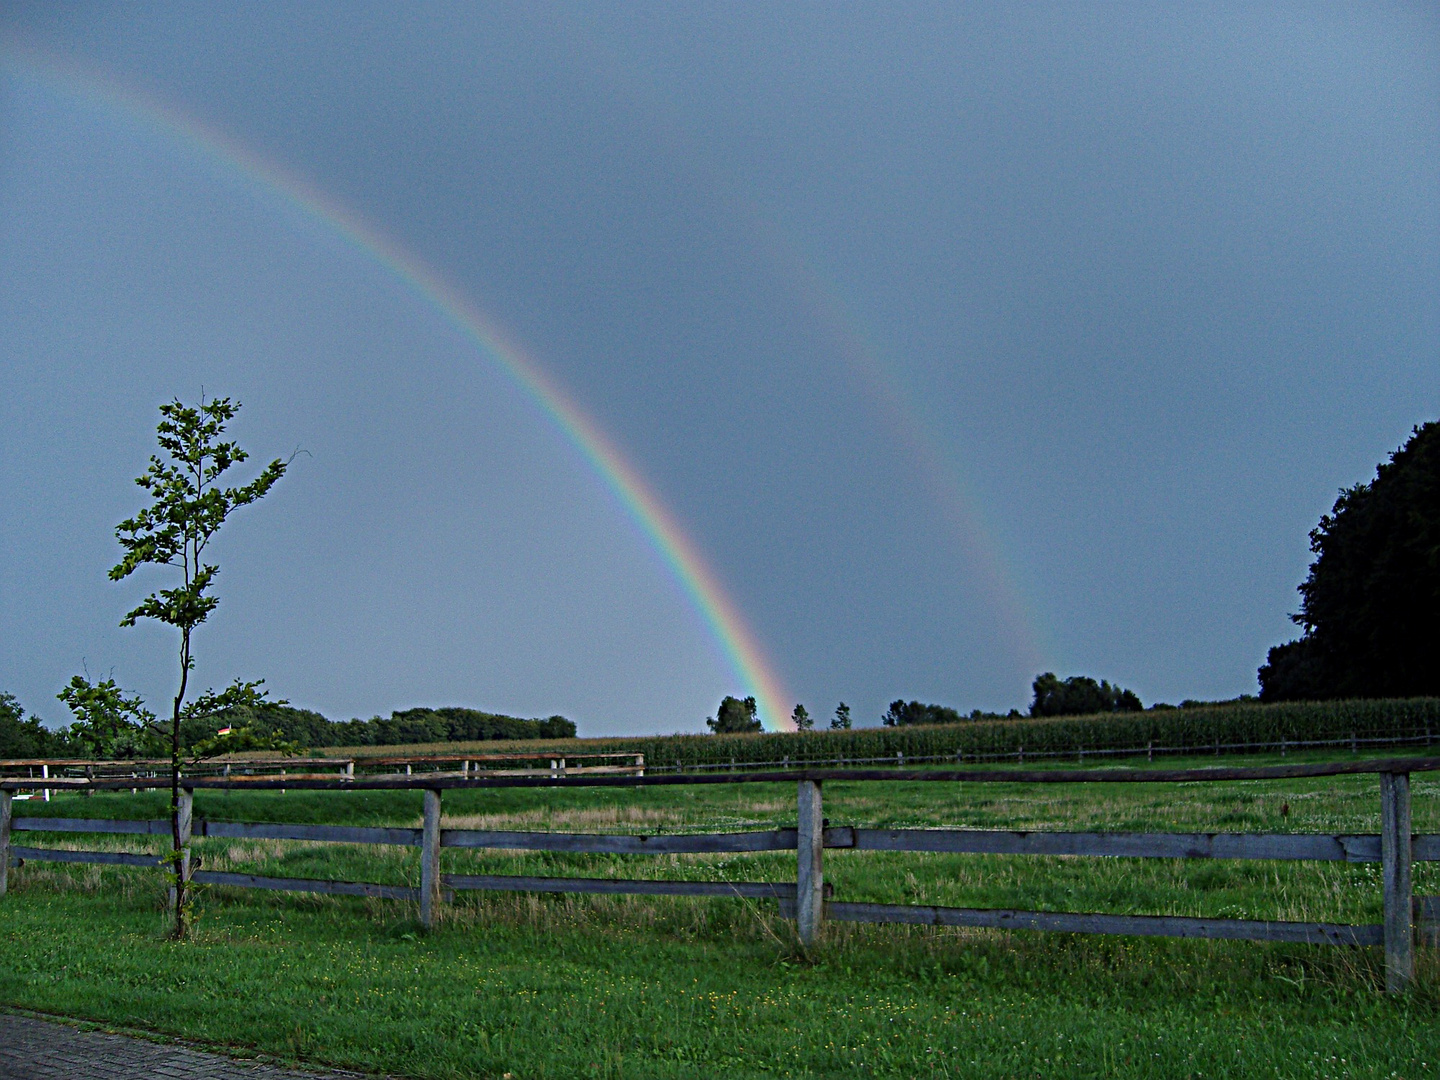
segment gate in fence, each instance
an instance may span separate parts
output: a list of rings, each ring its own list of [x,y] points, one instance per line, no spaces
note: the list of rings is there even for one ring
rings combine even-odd
[[[413,900],[418,902],[422,925],[431,926],[448,893],[459,890],[733,897],[776,900],[782,915],[795,920],[801,943],[812,944],[825,920],[893,923],[1384,947],[1387,991],[1399,992],[1413,981],[1415,938],[1440,939],[1440,897],[1414,897],[1411,872],[1414,861],[1440,861],[1440,834],[1415,835],[1411,826],[1410,774],[1440,770],[1440,757],[1254,768],[934,771],[837,770],[699,775],[444,776],[381,779],[295,778],[237,782],[223,778],[185,778],[179,816],[188,879],[202,884]],[[825,849],[1143,858],[1202,858],[1379,862],[1382,866],[1384,922],[1371,925],[877,904],[836,901],[824,880],[823,857]],[[967,783],[1139,783],[1283,779],[1378,773],[1382,824],[1380,834],[1129,833],[832,827],[824,820],[822,789],[826,780]],[[629,835],[446,829],[440,826],[444,790],[522,786],[629,786],[757,782],[798,784],[797,827],[717,834]],[[448,847],[591,853],[655,854],[796,851],[795,883],[636,880],[441,873],[441,850]],[[422,851],[419,888],[360,882],[286,878],[188,869],[188,845],[195,836],[414,846]],[[194,789],[421,790],[424,798],[423,825],[419,829],[196,821],[192,814]],[[169,861],[149,854],[68,850],[14,845],[13,832],[171,835],[171,822],[13,816],[12,792],[42,787],[90,790],[134,786],[137,780],[51,779],[0,780],[0,896],[4,896],[9,866],[25,860],[155,867]],[[169,786],[154,779],[140,786]]]

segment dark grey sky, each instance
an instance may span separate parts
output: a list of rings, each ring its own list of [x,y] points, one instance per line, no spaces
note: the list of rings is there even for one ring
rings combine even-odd
[[[9,48],[0,69],[0,684],[42,717],[62,719],[53,695],[82,663],[160,699],[170,688],[165,634],[115,626],[137,590],[107,583],[115,522],[135,509],[158,402],[207,389],[245,402],[237,433],[258,457],[307,449],[269,501],[237,518],[222,548],[222,607],[200,638],[201,680],[264,675],[281,695],[340,717],[441,702],[577,718],[584,733],[694,729],[737,682],[701,616],[602,480],[488,358],[377,262],[189,144],[45,70],[87,68],[218,129],[369,220],[504,327],[611,437],[702,551],[791,694],[823,717],[843,698],[869,723],[900,694],[969,708],[1022,708],[1039,669],[1117,679],[1149,700],[1251,693],[1267,647],[1287,638],[1315,520],[1440,405],[1440,14],[1433,5],[487,5],[94,5],[0,7]]]

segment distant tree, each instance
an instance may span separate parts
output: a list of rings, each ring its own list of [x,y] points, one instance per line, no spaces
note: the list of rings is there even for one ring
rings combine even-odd
[[[59,748],[59,737],[43,726],[38,717],[25,718],[25,711],[14,696],[0,690],[0,759],[42,758],[53,755]]]
[[[943,706],[923,704],[917,701],[905,702],[902,698],[891,702],[888,711],[881,717],[882,725],[889,727],[907,726],[925,724],[959,723],[963,718],[956,709]]]
[[[1440,695],[1440,421],[1432,421],[1414,429],[1409,440],[1377,468],[1375,480],[1342,490],[1332,509],[1309,535],[1314,559],[1301,586],[1301,610],[1291,618],[1305,631],[1299,639],[1272,648],[1259,672],[1261,701]]]
[[[1074,676],[1061,680],[1054,673],[1046,672],[1036,677],[1033,684],[1034,697],[1030,710],[1031,717],[1066,715],[1083,715],[1108,712],[1143,711],[1143,705],[1137,695],[1130,691],[1102,680],[1098,684],[1092,677]]]
[[[134,759],[163,753],[163,737],[156,725],[156,717],[138,696],[125,695],[112,678],[93,684],[86,677],[78,675],[56,696],[68,706],[76,718],[64,734],[69,752],[75,755],[105,760]]]
[[[222,440],[225,428],[239,407],[226,398],[204,399],[196,407],[176,400],[160,406],[157,440],[165,456],[151,455],[149,468],[135,482],[150,495],[152,503],[118,525],[115,532],[124,555],[108,576],[119,582],[144,566],[164,566],[181,575],[176,587],[154,591],[122,619],[121,626],[134,626],[141,619],[151,619],[178,630],[178,686],[172,703],[169,732],[172,845],[171,861],[176,893],[174,936],[181,940],[187,935],[186,846],[182,844],[179,823],[180,777],[183,757],[182,722],[215,718],[231,710],[257,707],[267,702],[262,680],[234,683],[221,691],[210,690],[187,702],[189,677],[195,663],[192,647],[192,635],[219,603],[210,591],[219,567],[205,560],[216,533],[235,510],[262,499],[284,474],[288,463],[276,458],[249,484],[231,489],[220,485],[222,475],[249,456],[237,443]],[[209,738],[192,747],[192,753],[216,753],[218,743]],[[252,733],[229,741],[237,749],[260,741]]]
[[[758,732],[763,729],[757,714],[758,710],[756,699],[752,696],[742,700],[731,696],[725,696],[722,701],[715,717],[707,718],[707,724],[713,732],[718,734]]]
[[[797,703],[792,713],[792,721],[795,725],[797,731],[809,731],[813,729],[814,723],[813,719],[803,705]]]
[[[548,739],[573,738],[577,736],[577,727],[575,723],[562,715],[556,714],[538,722],[540,727],[540,737]]]
[[[842,701],[837,705],[834,716],[830,723],[830,729],[835,730],[848,730],[852,728],[851,711],[850,706]]]

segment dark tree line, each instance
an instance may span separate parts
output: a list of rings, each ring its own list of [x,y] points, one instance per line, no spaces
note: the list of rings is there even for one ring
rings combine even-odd
[[[220,727],[248,730],[261,740],[279,746],[305,747],[395,745],[442,742],[573,738],[576,733],[575,723],[558,714],[545,719],[525,719],[460,707],[416,708],[395,712],[388,717],[334,721],[315,711],[280,705],[263,705],[232,710],[217,716],[182,719],[179,739],[184,753],[214,740]],[[70,727],[54,730],[44,727],[37,717],[28,717],[14,696],[0,691],[0,759],[35,758],[72,758],[114,760],[163,757],[169,748],[164,735],[130,720],[118,706],[120,695],[97,696],[86,702],[77,701],[73,693],[66,699],[77,715]]]
[[[36,758],[57,756],[61,742],[56,733],[44,727],[37,717],[26,717],[25,711],[13,695],[0,690],[0,759],[13,759]]]
[[[1074,676],[1061,680],[1053,673],[1048,672],[1037,676],[1032,687],[1034,696],[1030,709],[1031,717],[1071,715],[1085,715],[1109,712],[1141,711],[1144,707],[1138,696],[1130,690],[1085,676]]]
[[[1314,558],[1306,580],[1299,587],[1302,607],[1292,618],[1304,630],[1301,638],[1272,648],[1259,672],[1262,701],[1440,695],[1440,420],[1415,428],[1409,440],[1378,467],[1375,480],[1342,490],[1332,509],[1309,535]]]
[[[1036,677],[1033,684],[1034,697],[1029,715],[1033,717],[1092,714],[1110,712],[1141,711],[1144,707],[1137,695],[1119,686],[1085,676],[1073,676],[1062,680],[1048,671]],[[974,710],[967,715],[946,706],[896,699],[881,718],[883,726],[892,727],[957,723],[971,721],[1019,718],[1021,714],[1015,709],[1004,715]]]
[[[400,745],[443,742],[572,738],[576,735],[576,724],[558,714],[542,719],[526,719],[461,707],[415,708],[393,712],[389,718],[377,716],[367,720],[332,721],[313,711],[288,708],[262,708],[253,711],[247,721],[277,737],[309,746],[343,746]]]
[[[1137,695],[1117,685],[1083,676],[1073,676],[1062,680],[1052,673],[1038,675],[1033,684],[1034,697],[1029,716],[1083,715],[1108,712],[1140,711],[1144,707]],[[956,724],[966,722],[1021,718],[1022,714],[1015,708],[1004,714],[974,710],[965,715],[952,707],[913,700],[895,699],[880,718],[883,727]],[[712,731],[719,733],[760,731],[760,722],[755,717],[754,700],[725,697],[716,716],[706,721]],[[838,731],[851,727],[850,707],[841,702],[829,727]],[[812,730],[813,722],[803,705],[797,705],[792,716],[798,731]],[[1201,702],[1185,702],[1185,706],[1205,704]]]
[[[897,699],[891,703],[886,713],[881,716],[882,726],[891,727],[931,724],[957,723],[965,719],[957,710],[944,706]]]

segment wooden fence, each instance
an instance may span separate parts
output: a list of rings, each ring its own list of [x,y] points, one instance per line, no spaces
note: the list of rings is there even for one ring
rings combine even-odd
[[[375,778],[420,774],[513,776],[528,775],[551,777],[590,774],[645,775],[644,754],[611,752],[569,753],[542,751],[538,752],[362,755],[350,757],[251,756],[218,758],[185,765],[185,773],[192,778],[211,777],[247,782],[259,779],[354,779],[358,774]],[[0,783],[7,779],[152,780],[169,774],[169,759],[103,760],[99,759],[0,759]],[[41,790],[51,790],[64,785],[50,785]]]
[[[826,754],[819,745],[813,753],[785,755],[778,761],[746,761],[733,757],[729,761],[689,762],[676,758],[670,765],[659,759],[650,765],[651,772],[747,771],[780,768],[843,768],[868,765],[907,767],[928,764],[998,763],[1012,761],[1021,766],[1040,761],[1077,761],[1083,764],[1087,759],[1142,758],[1152,762],[1158,757],[1271,753],[1278,752],[1280,756],[1316,749],[1342,749],[1357,755],[1361,750],[1393,749],[1433,745],[1440,733],[1428,727],[1422,733],[1396,734],[1375,737],[1352,734],[1342,738],[1302,740],[1289,738],[1250,740],[1197,739],[1184,743],[1147,742],[1125,746],[1087,746],[1083,741],[1064,749],[1027,749],[1023,743],[1009,750],[963,749],[937,754],[917,754],[898,751],[882,756],[867,756]]]
[[[841,770],[688,775],[461,775],[436,773],[408,778],[272,778],[243,783],[221,777],[185,777],[179,818],[189,880],[214,885],[407,899],[418,902],[422,925],[432,926],[439,905],[455,890],[478,890],[732,897],[776,900],[783,916],[795,919],[801,942],[812,943],[824,920],[1026,929],[1127,935],[1233,939],[1384,947],[1387,990],[1403,991],[1413,979],[1415,934],[1434,944],[1440,935],[1440,897],[1414,897],[1411,876],[1414,861],[1440,861],[1440,834],[1415,835],[1411,827],[1410,773],[1440,771],[1440,757],[1249,768],[1054,770]],[[1373,925],[897,905],[835,901],[823,877],[825,849],[1140,858],[1202,858],[1378,862],[1382,865],[1383,923]],[[877,829],[828,825],[823,816],[822,784],[832,780],[970,783],[1144,783],[1282,779],[1378,773],[1382,824],[1379,834],[1124,833],[937,829]],[[441,829],[440,814],[444,790],[520,786],[640,786],[752,782],[794,782],[798,787],[796,828],[695,835],[631,835]],[[440,855],[446,847],[631,854],[797,852],[797,880],[790,882],[716,882],[441,874]],[[194,837],[257,838],[420,847],[420,887],[288,878],[188,869],[188,846]],[[422,828],[388,828],[206,821],[193,819],[194,789],[278,789],[284,786],[314,790],[422,790]],[[171,835],[170,820],[141,821],[12,816],[12,792],[46,786],[83,790],[131,787],[135,780],[57,779],[0,780],[0,897],[12,862],[28,860],[154,867],[169,861],[155,855],[29,847],[11,843],[14,831]]]

